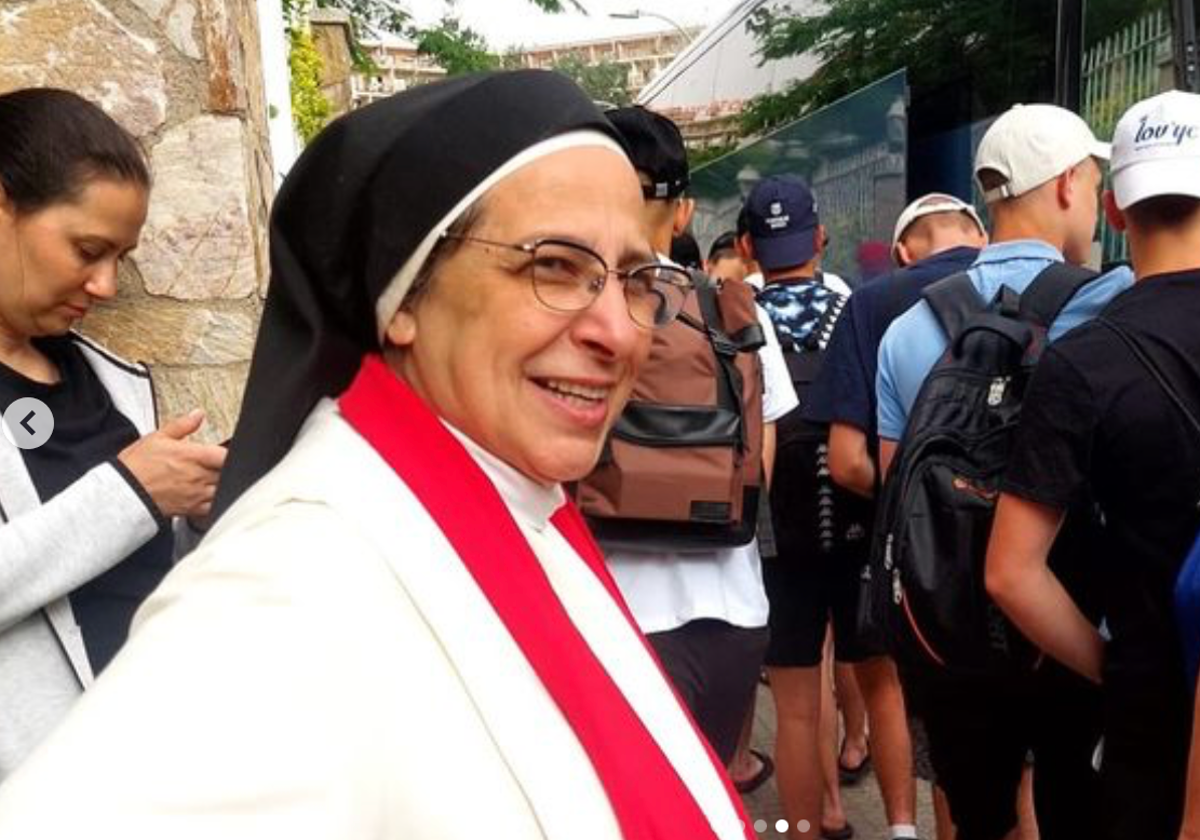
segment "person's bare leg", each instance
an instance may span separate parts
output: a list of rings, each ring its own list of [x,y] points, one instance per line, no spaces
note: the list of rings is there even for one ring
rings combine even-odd
[[[869,755],[868,744],[868,711],[853,665],[835,662],[834,672],[837,702],[842,716],[844,734],[838,758],[839,765],[849,768],[858,768]]]
[[[788,837],[792,840],[814,840],[820,825],[823,778],[820,770],[819,733],[821,702],[821,670],[819,666],[808,667],[768,668],[770,686],[775,702],[777,716],[775,754],[777,788],[783,813],[789,824]],[[806,820],[812,828],[803,834],[796,827],[800,820]]]
[[[1032,778],[1036,768],[1026,765],[1022,773],[1021,781],[1018,793],[1018,827],[1013,836],[1013,840],[1039,840],[1039,831],[1035,813]]]
[[[956,830],[951,816],[948,802],[945,792],[938,785],[932,784],[932,795],[936,835],[937,840],[956,840]]]
[[[820,734],[819,739],[821,776],[824,784],[824,795],[822,801],[821,827],[840,829],[847,821],[841,798],[838,768],[838,724],[837,705],[834,697],[833,686],[832,646],[827,635],[824,661],[820,667],[821,679],[820,710]]]
[[[856,664],[856,674],[865,701],[870,722],[869,737],[872,759],[889,825],[914,825],[916,821],[916,789],[912,756],[912,745],[902,691],[895,665],[889,657],[878,656]]]
[[[752,735],[755,716],[757,693],[757,689],[748,708],[739,736],[735,753],[729,767],[730,778],[736,783],[742,783],[748,781],[758,775],[762,769],[762,763],[750,750],[749,746]]]

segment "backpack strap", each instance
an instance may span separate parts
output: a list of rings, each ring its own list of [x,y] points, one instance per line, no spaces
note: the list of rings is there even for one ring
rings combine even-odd
[[[922,297],[930,307],[946,335],[951,341],[958,335],[970,317],[988,309],[987,305],[978,293],[966,272],[957,272],[926,287],[922,292]]]
[[[1102,315],[1095,319],[1120,339],[1155,380],[1160,388],[1168,398],[1180,411],[1196,435],[1200,439],[1200,421],[1179,395],[1179,391],[1159,364],[1155,362],[1149,352],[1134,335]],[[1200,500],[1194,506],[1200,511]]]
[[[1160,365],[1155,362],[1149,353],[1131,333],[1102,315],[1095,320],[1115,334],[1126,346],[1155,380],[1163,392],[1180,411],[1200,439],[1200,421],[1184,402],[1179,393],[1179,389],[1175,387]]]
[[[1040,272],[1020,296],[1019,313],[1021,318],[1048,329],[1066,305],[1082,287],[1099,276],[1095,271],[1065,262],[1054,262]]]
[[[738,418],[741,449],[745,451],[748,445],[746,426],[744,420],[742,399],[744,384],[742,375],[735,362],[741,348],[724,333],[717,298],[720,289],[712,282],[696,286],[697,303],[704,322],[704,332],[714,354],[718,373],[716,385],[716,399],[718,407],[731,412]]]

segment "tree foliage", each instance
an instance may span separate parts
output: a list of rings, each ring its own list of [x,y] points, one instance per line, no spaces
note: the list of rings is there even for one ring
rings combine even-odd
[[[904,67],[913,83],[936,82],[952,73],[969,80],[977,103],[986,110],[992,102],[1002,102],[1023,76],[1053,78],[1053,55],[1047,55],[1046,38],[1053,38],[1055,4],[1042,0],[828,0],[821,12],[800,13],[787,6],[762,4],[747,24],[758,39],[760,61],[810,54],[820,59],[821,65],[809,78],[797,81],[781,91],[754,99],[742,118],[745,133],[756,133],[815,110]],[[1088,0],[1087,33],[1089,41],[1105,37],[1146,12],[1164,6],[1163,0]]]
[[[320,55],[316,49],[310,31],[306,28],[296,26],[289,30],[290,49],[289,54],[291,105],[296,129],[305,143],[309,142],[323,127],[330,116],[331,106],[321,91],[320,82],[322,63]]]
[[[501,66],[500,57],[491,52],[483,37],[468,27],[464,27],[456,17],[446,15],[438,26],[422,29],[414,27],[406,33],[416,44],[419,53],[428,56],[451,75],[496,69]]]
[[[569,77],[594,100],[616,106],[625,106],[631,104],[632,96],[629,87],[629,66],[606,61],[590,64],[578,53],[571,53],[554,64],[553,69]]]

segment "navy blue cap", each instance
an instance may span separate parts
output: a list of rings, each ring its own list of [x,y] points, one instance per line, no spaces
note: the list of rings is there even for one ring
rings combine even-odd
[[[816,230],[819,224],[816,199],[808,185],[795,176],[781,175],[767,177],[756,184],[745,202],[744,211],[747,228],[752,240],[756,260],[765,270],[777,270],[801,265],[810,261],[816,254]]]

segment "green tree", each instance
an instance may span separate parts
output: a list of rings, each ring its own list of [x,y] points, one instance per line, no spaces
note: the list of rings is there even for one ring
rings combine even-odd
[[[413,27],[407,33],[417,46],[418,52],[429,57],[451,75],[496,69],[501,66],[501,57],[491,52],[483,37],[468,27],[464,27],[456,17],[446,15],[437,26],[424,29]]]
[[[627,106],[633,101],[628,82],[629,66],[606,61],[590,63],[577,53],[571,53],[552,65],[554,69],[572,79],[594,100],[618,106]]]
[[[822,61],[819,69],[806,79],[796,81],[780,92],[755,98],[742,117],[744,133],[757,133],[810,112],[902,68],[907,68],[911,82],[936,86],[950,72],[969,81],[975,105],[985,113],[1003,106],[1010,91],[1033,88],[1053,76],[1052,58],[1046,51],[1047,32],[1054,32],[1054,3],[1039,0],[829,0],[821,13],[799,13],[786,6],[762,5],[752,16],[747,26],[758,37],[760,61],[810,54]],[[1088,0],[1087,33],[1089,41],[1106,36],[1150,10],[1164,7],[1164,0]]]

